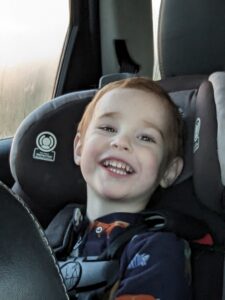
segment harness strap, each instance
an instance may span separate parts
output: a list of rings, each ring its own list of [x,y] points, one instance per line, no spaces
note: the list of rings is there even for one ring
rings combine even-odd
[[[109,260],[113,259],[118,258],[121,256],[122,251],[123,251],[126,244],[136,235],[142,232],[149,230],[148,226],[145,224],[140,224],[133,226],[129,226],[121,235],[114,239],[110,245],[98,258],[98,260],[106,259]]]

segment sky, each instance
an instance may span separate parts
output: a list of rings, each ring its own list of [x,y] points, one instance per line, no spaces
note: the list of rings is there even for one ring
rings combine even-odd
[[[35,57],[38,59],[46,58],[54,56],[62,46],[62,40],[64,40],[68,23],[68,1],[64,0],[0,0],[0,66],[12,66],[16,64],[31,60]]]

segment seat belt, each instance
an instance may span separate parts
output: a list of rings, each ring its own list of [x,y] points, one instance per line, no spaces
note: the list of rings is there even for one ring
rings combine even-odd
[[[140,65],[135,62],[130,55],[127,48],[126,41],[121,39],[115,39],[114,42],[115,50],[117,58],[120,68],[120,73],[126,72],[131,73],[138,73],[140,69]]]

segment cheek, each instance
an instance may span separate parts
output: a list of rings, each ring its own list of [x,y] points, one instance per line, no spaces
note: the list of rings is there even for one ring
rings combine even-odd
[[[144,171],[145,169],[144,173],[147,176],[155,177],[156,178],[160,172],[162,163],[162,157],[160,153],[151,152],[147,152],[144,156],[145,158],[142,163],[143,165]]]
[[[90,176],[92,176],[95,169],[95,167],[93,163],[93,160],[89,158],[91,157],[89,156],[82,156],[81,162],[80,165],[80,169],[83,177],[86,181],[87,183],[89,180]]]
[[[82,150],[80,166],[81,168],[82,173],[84,169],[85,173],[86,172],[90,171],[98,160],[98,156],[100,152],[100,150],[97,142],[88,141],[85,145]]]

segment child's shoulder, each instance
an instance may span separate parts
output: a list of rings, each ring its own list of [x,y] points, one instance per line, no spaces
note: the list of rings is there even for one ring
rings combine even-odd
[[[153,254],[154,253],[158,255],[168,255],[168,251],[171,252],[171,255],[183,255],[185,249],[187,244],[183,239],[178,238],[176,234],[172,232],[154,231],[148,231],[135,235],[128,244],[126,248],[126,251],[128,255],[133,255],[133,253],[142,252],[149,252]]]

